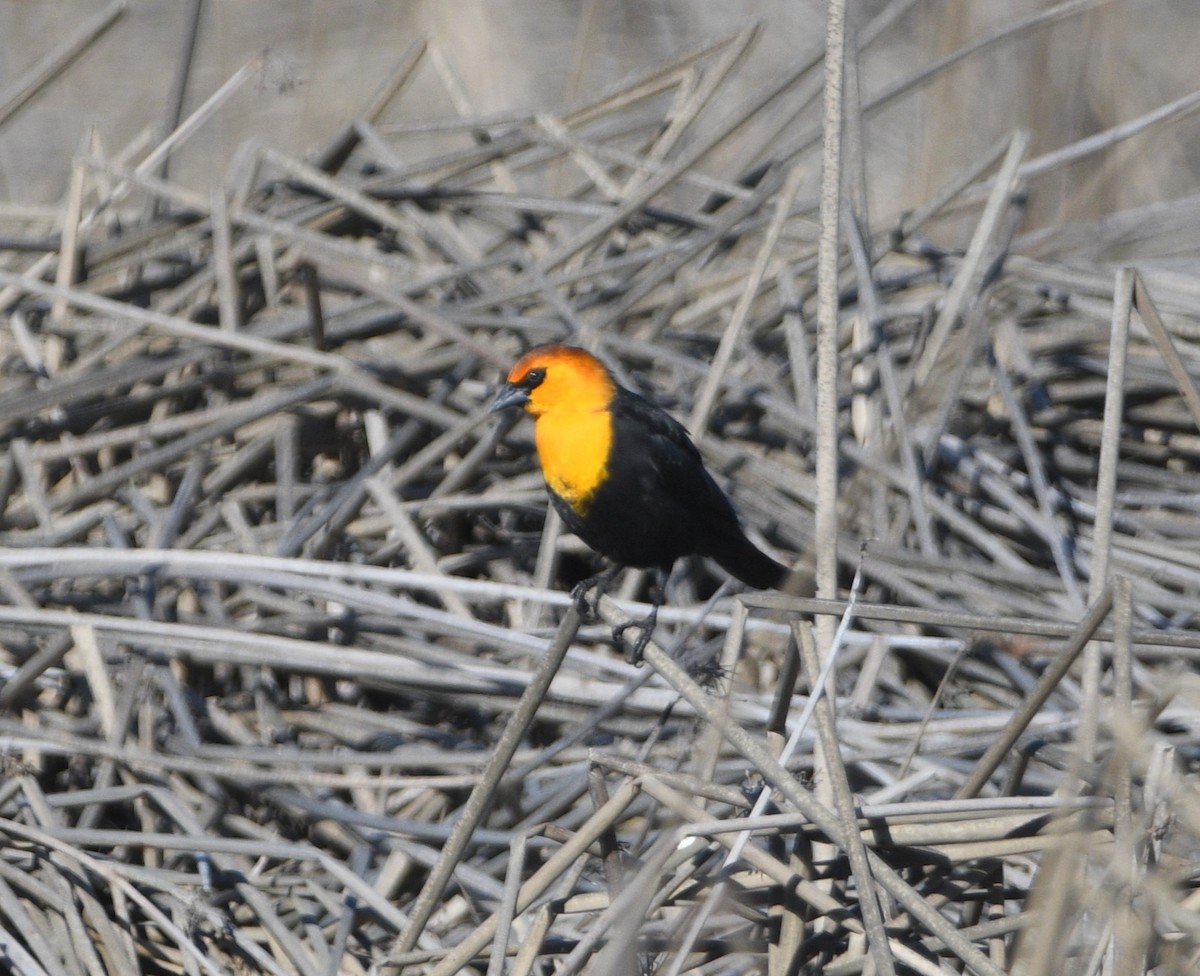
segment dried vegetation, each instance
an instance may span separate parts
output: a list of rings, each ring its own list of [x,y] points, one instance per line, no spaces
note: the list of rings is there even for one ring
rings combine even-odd
[[[448,68],[418,44],[340,136],[307,161],[251,146],[211,196],[172,183],[162,164],[256,71],[244,68],[163,142],[106,154],[86,144],[59,212],[1,211],[0,736],[0,957],[20,973],[861,973],[1192,973],[1200,963],[1196,763],[1200,492],[1200,288],[1194,275],[1117,269],[1071,255],[1112,236],[1178,232],[1194,204],[1022,237],[1020,219],[1031,181],[1097,146],[1032,159],[1018,132],[918,211],[868,225],[854,191],[842,202],[837,363],[816,356],[820,61],[717,118],[714,100],[753,48],[753,30],[681,57],[565,114],[387,123],[414,71]],[[837,551],[839,599],[729,593],[704,565],[679,573],[645,667],[631,668],[609,639],[610,623],[637,611],[638,579],[582,626],[564,594],[592,563],[550,523],[526,428],[499,431],[484,412],[501,370],[527,345],[553,339],[587,343],[686,421],[764,544],[795,562]],[[816,538],[814,449],[824,433],[839,439],[837,535]],[[919,89],[920,73],[882,96],[846,102],[847,186],[857,185],[854,146],[866,113]],[[837,371],[837,431],[820,430],[816,390]],[[777,131],[751,141],[742,123],[767,119]]]

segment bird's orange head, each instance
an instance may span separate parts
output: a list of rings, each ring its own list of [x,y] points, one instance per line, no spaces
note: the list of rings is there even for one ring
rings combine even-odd
[[[536,418],[556,411],[591,412],[607,409],[616,392],[616,385],[611,374],[600,360],[582,348],[562,345],[543,345],[535,348],[522,357],[510,370],[505,384],[491,407],[493,411],[520,406]]]

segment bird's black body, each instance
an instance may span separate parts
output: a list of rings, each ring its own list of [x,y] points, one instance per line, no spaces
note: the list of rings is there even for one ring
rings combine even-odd
[[[733,576],[754,588],[778,588],[788,576],[788,569],[759,550],[744,534],[730,501],[710,475],[684,427],[664,411],[634,392],[618,386],[611,404],[613,435],[606,479],[599,486],[582,516],[551,490],[552,501],[566,525],[590,547],[619,565],[660,570],[667,574],[678,558],[690,555],[709,556]]]

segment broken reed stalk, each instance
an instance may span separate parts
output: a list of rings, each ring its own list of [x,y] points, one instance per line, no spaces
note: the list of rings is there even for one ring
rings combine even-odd
[[[1111,609],[1113,600],[1111,587],[1106,585],[1092,603],[1068,644],[1059,651],[1052,665],[1046,671],[1009,722],[1000,738],[996,740],[976,765],[972,773],[955,794],[956,798],[970,798],[978,795],[1036,714],[1043,707],[1055,688],[1071,668],[1080,652],[1086,647]]]
[[[576,609],[572,606],[565,615],[553,642],[539,664],[533,681],[529,683],[494,748],[488,764],[455,822],[454,829],[443,848],[439,862],[427,878],[421,893],[410,910],[408,924],[398,940],[395,951],[402,952],[413,948],[429,917],[440,901],[473,832],[494,802],[496,791],[518,747],[525,736],[581,624],[581,619]]]
[[[850,829],[793,778],[761,744],[736,725],[724,723],[722,732],[735,748],[758,768],[789,801],[818,826],[833,843],[846,850],[845,830]],[[913,914],[973,971],[981,976],[998,976],[999,971],[977,950],[955,935],[952,928],[925,903],[892,869],[876,858],[870,858],[870,869],[884,889]],[[672,660],[653,641],[645,647],[646,661],[709,722],[720,722],[721,716],[712,707],[705,692]],[[601,613],[604,620],[615,627],[630,621],[609,599],[601,600]]]

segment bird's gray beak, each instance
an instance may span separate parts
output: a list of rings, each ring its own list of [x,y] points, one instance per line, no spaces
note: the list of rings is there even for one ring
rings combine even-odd
[[[529,392],[519,387],[506,384],[500,391],[490,408],[488,413],[493,413],[515,407],[523,407],[530,402]]]

